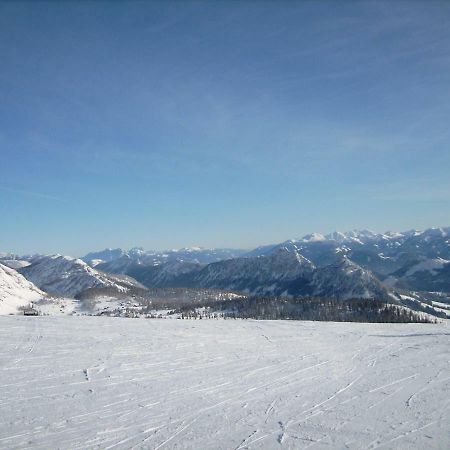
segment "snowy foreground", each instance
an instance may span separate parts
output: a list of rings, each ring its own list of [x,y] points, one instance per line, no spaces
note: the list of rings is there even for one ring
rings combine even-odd
[[[450,332],[448,324],[430,325],[355,324],[314,322],[215,320],[149,320],[91,317],[17,317],[0,317],[0,448],[125,449],[131,448],[206,449],[350,448],[355,449],[396,448],[401,449],[450,448]]]

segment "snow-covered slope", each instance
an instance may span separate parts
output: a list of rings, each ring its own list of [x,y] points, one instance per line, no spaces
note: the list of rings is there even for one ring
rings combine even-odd
[[[333,264],[316,270],[313,275],[309,288],[309,295],[342,300],[354,298],[386,300],[389,298],[389,291],[375,278],[371,272],[364,269],[352,262],[344,256],[341,260]]]
[[[30,262],[25,260],[15,259],[1,259],[0,262],[3,265],[16,270],[26,266],[30,265]]]
[[[443,269],[446,265],[450,263],[450,261],[439,258],[435,258],[433,259],[428,259],[419,263],[408,269],[405,275],[407,277],[411,276],[418,272],[429,272],[433,275],[437,274],[439,270]]]
[[[32,283],[27,280],[15,270],[0,263],[0,315],[13,314],[17,313],[19,307],[27,307],[32,302],[38,301],[44,297],[45,297],[45,293],[43,292]]]
[[[184,287],[192,285],[192,277],[200,271],[204,266],[204,264],[190,261],[172,260],[165,263],[150,266],[140,265],[135,265],[134,267],[130,267],[127,273],[131,276],[137,279],[146,286],[157,287]]]
[[[440,292],[450,292],[450,261],[439,257],[427,259],[407,265],[389,276],[383,281],[386,285],[400,288],[424,291]]]
[[[283,247],[268,255],[250,258],[240,258],[209,264],[193,278],[194,285],[198,287],[207,287],[248,292],[253,294],[274,295],[279,295],[285,292],[294,283],[300,283],[310,277],[314,269],[313,264],[293,249]]]
[[[30,281],[49,293],[72,297],[88,289],[95,288],[108,288],[116,290],[120,292],[126,292],[131,288],[142,288],[143,286],[135,280],[129,277],[107,274],[92,268],[80,259],[76,259],[66,256],[54,255],[52,256],[46,256],[33,260],[32,264],[21,269],[20,272]]]
[[[450,336],[447,324],[366,324],[284,321],[222,320],[133,320],[92,317],[42,317],[30,320],[22,317],[3,317],[0,329],[0,449],[96,449],[259,450],[264,449],[433,450],[450,448],[449,369]]]

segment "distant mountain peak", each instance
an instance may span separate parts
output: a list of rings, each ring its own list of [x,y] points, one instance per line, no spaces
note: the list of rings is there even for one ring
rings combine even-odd
[[[308,234],[304,236],[299,240],[302,242],[319,242],[327,240],[325,239],[327,238],[323,235],[319,233],[314,233]]]

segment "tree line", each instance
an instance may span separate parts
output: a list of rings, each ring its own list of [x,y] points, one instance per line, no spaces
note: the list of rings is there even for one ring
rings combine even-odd
[[[266,297],[251,296],[246,298],[239,298],[216,302],[204,305],[207,309],[229,318],[257,319],[262,320],[278,320],[282,319],[295,320],[330,321],[388,323],[434,323],[435,319],[431,319],[427,316],[397,305],[389,304],[379,300],[368,299],[350,299],[345,301],[326,298],[306,298]],[[180,311],[185,315],[189,314],[189,309],[185,307]]]

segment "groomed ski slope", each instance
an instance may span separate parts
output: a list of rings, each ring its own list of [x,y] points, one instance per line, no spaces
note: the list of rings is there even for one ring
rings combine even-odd
[[[316,449],[345,448],[450,449],[450,331],[447,324],[428,325],[356,324],[315,322],[214,320],[154,320],[88,317],[34,317],[0,317],[0,449],[138,449],[277,449],[281,448]]]

